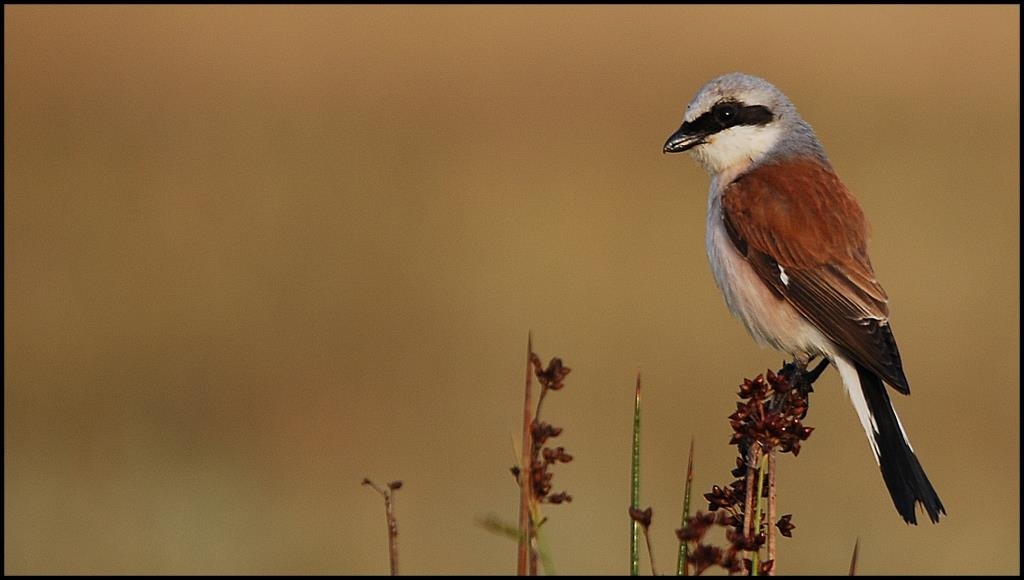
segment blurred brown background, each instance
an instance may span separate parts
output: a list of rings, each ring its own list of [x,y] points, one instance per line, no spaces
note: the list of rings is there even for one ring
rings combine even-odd
[[[1019,65],[1019,6],[863,7],[516,6],[133,7],[5,6],[4,337],[4,567],[6,573],[387,573],[384,502],[360,480],[405,481],[397,498],[402,572],[505,574],[515,570],[515,544],[477,525],[491,515],[514,522],[518,495],[512,477],[528,331],[544,361],[557,354],[573,369],[567,388],[546,401],[545,417],[566,429],[560,441],[577,460],[556,470],[555,487],[572,493],[573,503],[548,509],[547,533],[558,573],[626,573],[632,385],[640,368],[645,386],[643,504],[654,507],[654,541],[660,572],[672,571],[687,446],[696,437],[698,491],[728,482],[734,454],[726,425],[739,381],[782,363],[782,355],[758,348],[729,315],[710,275],[703,247],[707,178],[691,159],[660,152],[694,92],[713,76],[736,70],[762,75],[786,92],[814,127],[871,221],[873,262],[886,289],[914,395],[895,401],[916,449],[950,514],[941,525],[905,526],[892,506],[859,424],[833,370],[818,385],[807,423],[818,428],[798,459],[781,459],[780,510],[794,513],[795,537],[781,542],[779,570],[788,573],[845,574],[855,540],[861,539],[859,573],[1019,573]]]

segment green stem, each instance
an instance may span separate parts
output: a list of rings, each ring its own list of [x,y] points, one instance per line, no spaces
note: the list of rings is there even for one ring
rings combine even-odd
[[[632,457],[631,472],[631,506],[639,510],[640,498],[640,398],[641,380],[640,375],[638,371],[635,392],[635,399],[633,423]],[[640,523],[634,519],[630,518],[631,529],[630,540],[630,574],[634,576],[639,575],[639,543]]]
[[[681,523],[680,528],[685,527],[690,514],[690,505],[693,477],[694,440],[691,438],[685,487]],[[688,557],[688,543],[684,541],[680,541],[678,555],[676,574],[684,576],[688,574],[686,565]]]

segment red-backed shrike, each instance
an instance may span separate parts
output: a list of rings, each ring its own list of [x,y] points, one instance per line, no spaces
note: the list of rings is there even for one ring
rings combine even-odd
[[[730,309],[759,343],[790,353],[802,369],[814,356],[826,356],[836,367],[866,433],[897,511],[907,523],[916,524],[915,503],[920,503],[934,523],[946,511],[918,461],[887,394],[886,383],[902,394],[909,394],[909,386],[889,323],[886,294],[876,279],[866,250],[867,224],[859,204],[836,175],[810,125],[800,117],[790,100],[766,80],[735,72],[709,81],[686,107],[683,124],[665,143],[664,152],[689,152],[710,174],[706,239],[706,247],[715,279]]]

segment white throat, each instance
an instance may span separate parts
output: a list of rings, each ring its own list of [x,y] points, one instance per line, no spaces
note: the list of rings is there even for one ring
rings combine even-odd
[[[762,158],[774,147],[781,137],[781,128],[777,125],[773,124],[765,126],[738,125],[709,136],[705,143],[691,149],[691,154],[711,175],[740,171]]]

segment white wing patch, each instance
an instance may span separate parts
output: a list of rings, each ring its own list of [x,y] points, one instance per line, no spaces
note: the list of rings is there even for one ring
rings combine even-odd
[[[784,285],[788,287],[789,283],[789,278],[784,269],[780,264],[778,267],[779,271],[779,275],[781,280]]]

